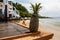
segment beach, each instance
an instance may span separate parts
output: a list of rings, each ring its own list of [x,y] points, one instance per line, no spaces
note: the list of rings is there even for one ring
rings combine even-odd
[[[60,40],[60,31],[59,27],[55,24],[54,26],[52,22],[51,24],[51,22],[55,21],[50,19],[49,20],[45,19],[40,19],[39,22],[39,29],[37,30],[42,30],[46,32],[49,32],[54,34],[53,38],[50,40]],[[21,25],[22,25],[28,28],[29,28],[29,26],[30,20],[26,20],[25,23],[27,25],[22,24],[23,20],[17,23]]]
[[[58,23],[60,23],[60,21],[59,21],[56,19],[47,19],[49,20],[45,19],[41,19],[43,20],[40,20],[40,23],[39,30],[40,28],[45,31],[54,33],[53,39],[51,40],[60,40],[60,27]],[[44,20],[45,20],[45,21],[44,22]]]

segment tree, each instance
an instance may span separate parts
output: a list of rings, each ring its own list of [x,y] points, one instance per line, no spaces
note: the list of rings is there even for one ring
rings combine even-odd
[[[35,5],[31,4],[33,12],[30,22],[30,26],[29,24],[30,28],[29,26],[30,32],[37,32],[38,30],[39,23],[39,19],[38,15],[39,9],[43,8],[42,7],[40,2],[39,4],[36,3]]]
[[[20,12],[20,16],[23,17],[29,17],[31,15],[25,7],[18,3],[13,3],[13,6]]]

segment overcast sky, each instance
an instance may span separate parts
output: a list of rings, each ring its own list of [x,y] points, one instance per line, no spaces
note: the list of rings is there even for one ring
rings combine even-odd
[[[60,17],[60,0],[13,0],[11,1],[17,2],[21,4],[26,7],[29,11],[31,11],[30,8],[31,4],[30,6],[30,3],[34,4],[37,3],[41,3],[42,7],[42,8],[39,13],[39,14],[43,16],[56,17]]]

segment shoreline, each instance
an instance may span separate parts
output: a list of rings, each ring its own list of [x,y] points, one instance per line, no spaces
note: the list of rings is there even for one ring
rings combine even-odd
[[[60,38],[59,34],[60,36],[60,31],[56,30],[53,26],[46,24],[44,24],[40,22],[39,25],[39,29],[37,30],[42,31],[42,30],[46,32],[54,33],[54,35],[52,39],[50,40],[59,40]],[[29,24],[30,20],[26,20],[25,23],[27,25],[24,25],[22,24],[23,20],[22,21],[18,21],[17,23],[26,27],[29,28]]]

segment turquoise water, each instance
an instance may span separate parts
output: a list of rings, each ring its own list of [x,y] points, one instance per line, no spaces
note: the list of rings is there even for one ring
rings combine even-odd
[[[52,25],[58,27],[60,27],[60,18],[53,18],[51,19],[48,18],[44,19],[39,19],[40,22],[46,24]]]

